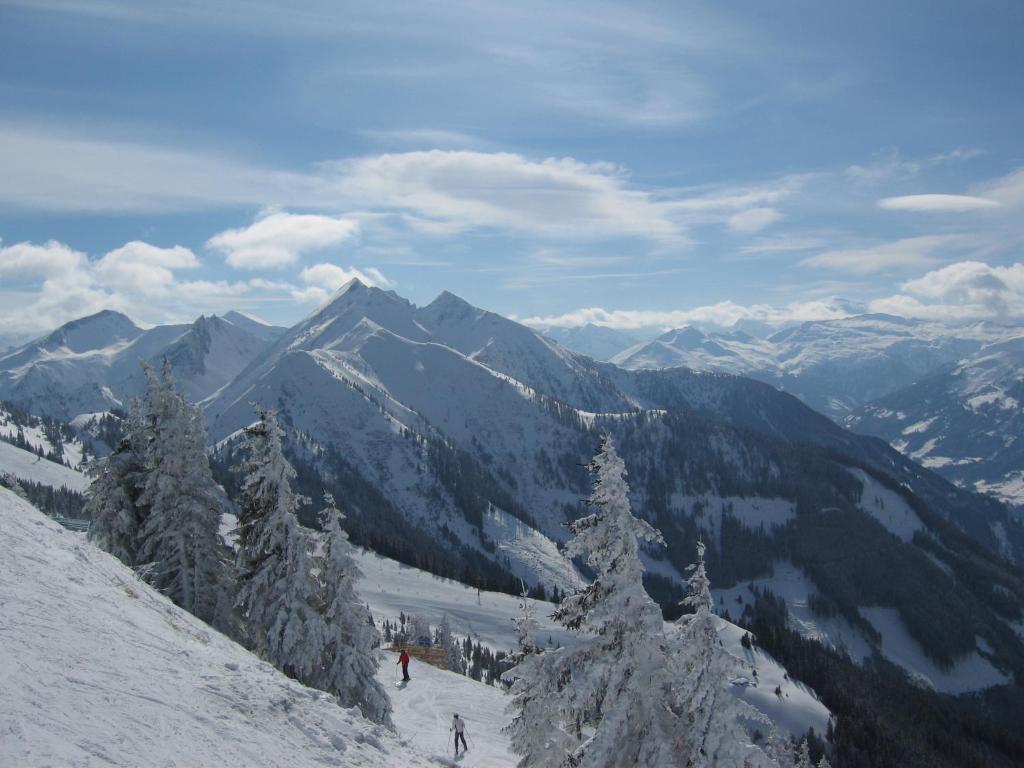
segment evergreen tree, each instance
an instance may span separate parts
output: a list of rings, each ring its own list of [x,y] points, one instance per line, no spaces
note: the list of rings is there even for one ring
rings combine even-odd
[[[342,514],[335,508],[333,497],[327,493],[321,518],[324,534],[322,553],[317,559],[325,627],[322,670],[312,684],[334,694],[344,706],[358,706],[365,717],[390,727],[390,699],[375,677],[379,662],[374,648],[379,645],[380,637],[367,607],[359,599],[354,586],[362,575],[353,556],[353,548],[341,524]]]
[[[139,503],[148,510],[140,530],[138,565],[144,579],[180,606],[207,622],[214,622],[224,582],[218,533],[223,501],[219,489],[212,476],[205,448],[205,434],[199,409],[191,406],[175,389],[169,362],[165,361],[161,376],[147,368],[148,383],[147,410],[149,438],[145,461],[145,478]]]
[[[689,593],[682,603],[693,609],[694,613],[682,616],[674,626],[672,641],[677,680],[676,705],[684,714],[685,726],[684,750],[688,766],[733,766],[768,762],[767,756],[752,743],[741,721],[766,721],[761,713],[732,695],[728,687],[740,671],[740,662],[727,651],[719,640],[713,600],[704,560],[704,543],[697,542],[697,562],[689,567]]]
[[[661,543],[659,531],[631,514],[624,463],[616,452],[609,435],[589,466],[595,480],[589,503],[596,511],[568,525],[573,534],[567,549],[569,556],[585,556],[596,577],[590,585],[565,598],[553,616],[562,624],[582,634],[579,645],[529,656],[514,671],[519,678],[512,687],[514,720],[507,728],[521,768],[547,768],[557,766],[585,766],[589,768],[641,765],[657,768],[681,765],[681,727],[674,707],[661,611],[643,589],[639,546],[641,541]]]
[[[446,651],[446,656],[445,665],[448,670],[464,675],[466,670],[460,643],[454,638],[447,615],[444,615],[438,628],[437,637],[437,644]]]
[[[311,682],[320,676],[326,642],[326,629],[321,611],[319,585],[312,572],[314,566],[311,532],[302,528],[296,516],[300,501],[289,484],[296,473],[283,454],[281,439],[283,435],[273,411],[260,410],[258,422],[246,428],[244,477],[238,505],[238,547],[236,561],[238,584],[237,602],[256,651],[286,674],[303,682]]]
[[[146,511],[139,501],[142,491],[149,438],[138,401],[133,399],[123,426],[124,432],[114,451],[106,458],[95,460],[86,466],[86,475],[92,479],[86,494],[86,502],[83,513],[91,522],[87,537],[97,546],[130,566],[136,565],[138,559],[141,530]]]
[[[535,637],[540,625],[535,616],[535,608],[528,595],[528,591],[524,582],[519,604],[520,614],[511,619],[515,626],[517,641],[517,649],[510,660],[517,664],[527,656],[540,652],[542,643]]]

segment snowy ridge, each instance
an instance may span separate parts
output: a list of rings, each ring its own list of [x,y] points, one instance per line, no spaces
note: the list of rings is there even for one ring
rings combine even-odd
[[[295,683],[148,588],[127,567],[91,546],[78,534],[69,533],[8,491],[0,489],[0,525],[6,553],[0,560],[0,632],[4,647],[0,667],[6,690],[0,701],[0,764],[15,766],[176,766],[303,767],[325,765],[347,768],[437,765],[395,735],[364,720],[357,711],[341,709],[330,696]]]

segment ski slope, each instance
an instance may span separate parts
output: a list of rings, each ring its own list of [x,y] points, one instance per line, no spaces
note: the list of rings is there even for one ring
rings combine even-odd
[[[397,654],[387,653],[377,677],[390,693],[394,708],[393,719],[399,736],[423,754],[434,758],[453,759],[453,743],[449,729],[453,714],[457,712],[466,722],[467,743],[471,747],[459,764],[467,768],[513,768],[519,759],[510,751],[509,742],[501,730],[512,718],[504,711],[511,699],[499,689],[473,680],[465,676],[439,669],[413,659],[409,669],[412,681],[402,687],[396,686]]]
[[[395,621],[400,613],[420,615],[435,627],[446,615],[456,636],[469,636],[494,650],[512,650],[516,643],[512,618],[519,615],[519,599],[509,595],[483,591],[478,594],[475,589],[396,562],[361,549],[357,561],[364,574],[357,587],[361,597],[368,604],[378,622],[385,618]],[[824,732],[831,714],[811,690],[790,678],[783,667],[769,655],[758,649],[743,649],[741,642],[743,630],[727,621],[719,620],[719,635],[728,650],[747,664],[748,674],[732,686],[732,692],[765,714],[779,727],[799,738],[812,726],[818,734]],[[575,643],[578,637],[555,623],[549,617],[553,604],[532,600],[540,629],[537,635],[543,641],[550,639],[563,646]],[[393,668],[382,672],[385,678],[395,673]],[[490,688],[498,697],[503,695],[496,689]],[[778,685],[781,696],[773,693]],[[474,686],[481,685],[462,677]],[[427,665],[416,664],[421,671]],[[465,716],[470,713],[455,709]]]
[[[504,593],[480,591],[459,582],[441,577],[397,562],[368,550],[357,550],[356,560],[364,575],[357,586],[360,596],[370,607],[378,623],[385,617],[396,623],[400,614],[423,616],[434,627],[447,615],[455,634],[468,637],[494,650],[509,651],[517,645],[512,618],[519,614],[519,598]],[[574,635],[552,621],[549,616],[554,607],[551,603],[532,600],[540,627],[539,638],[563,645],[573,642]]]
[[[363,719],[356,710],[341,709],[330,696],[295,683],[146,586],[124,565],[88,544],[81,535],[68,532],[10,492],[0,488],[0,540],[5,544],[0,563],[0,672],[0,766],[122,767],[157,766],[164,768],[308,768],[316,765],[355,768],[437,765],[394,734]]]
[[[82,473],[56,463],[43,459],[32,453],[0,440],[0,472],[8,472],[19,478],[58,488],[65,487],[71,490],[82,492],[88,487],[89,481]]]

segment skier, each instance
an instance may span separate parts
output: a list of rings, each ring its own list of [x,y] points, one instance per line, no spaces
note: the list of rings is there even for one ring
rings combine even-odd
[[[459,753],[459,741],[461,740],[464,752],[469,751],[465,737],[465,722],[456,712],[453,716],[452,724],[450,730],[455,732],[455,756],[458,757]]]
[[[411,659],[404,647],[401,651],[398,662],[396,662],[402,666],[403,677],[403,681],[410,681],[411,679],[408,673],[408,667]]]

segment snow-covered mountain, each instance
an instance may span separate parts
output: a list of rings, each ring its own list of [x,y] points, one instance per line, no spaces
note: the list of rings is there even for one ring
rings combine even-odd
[[[1024,533],[1002,504],[956,488],[877,440],[853,434],[770,386],[743,378],[678,369],[628,371],[577,355],[531,330],[446,294],[422,309],[391,293],[353,282],[284,337],[207,404],[207,425],[223,456],[229,455],[233,435],[253,420],[252,401],[281,409],[310,496],[325,486],[348,504],[357,540],[442,573],[506,573],[565,589],[573,579],[555,545],[565,539],[564,521],[581,514],[589,480],[582,468],[604,430],[612,433],[627,464],[635,509],[658,525],[669,541],[668,551],[647,553],[651,589],[668,602],[699,536],[715,541],[711,574],[721,588],[770,574],[776,562],[793,558],[823,601],[837,609],[868,648],[886,638],[867,617],[875,606],[893,610],[921,656],[952,668],[977,652],[976,636],[999,648],[993,680],[1024,656],[1024,648],[1012,629],[1019,607],[992,606],[970,581],[949,576],[971,560],[964,531],[989,550],[1024,557]],[[959,621],[933,589],[940,581],[962,601],[985,604],[971,633],[934,630]],[[1006,568],[988,554],[1001,589],[1017,590]],[[885,513],[901,503],[913,512],[913,529]],[[851,545],[867,553],[855,563],[846,556]]]
[[[867,612],[878,606],[895,611],[920,653],[952,667],[977,652],[978,636],[992,648],[991,661],[1000,672],[1024,667],[1024,646],[1012,628],[1022,621],[1020,585],[999,554],[1024,562],[1024,531],[1003,504],[953,486],[879,440],[851,433],[776,388],[746,378],[680,369],[629,371],[584,357],[517,323],[477,308],[448,293],[420,309],[395,294],[353,282],[266,349],[204,403],[219,472],[233,463],[234,436],[254,419],[252,402],[280,410],[302,493],[318,499],[326,488],[345,503],[354,540],[404,562],[475,584],[514,590],[518,578],[565,590],[579,577],[558,550],[567,520],[582,514],[590,480],[583,468],[605,430],[613,435],[628,468],[634,509],[662,529],[669,546],[646,554],[650,590],[667,605],[678,598],[682,570],[692,559],[697,537],[713,542],[708,563],[717,588],[727,588],[769,575],[780,560],[800,567],[828,610],[841,615],[870,647],[882,642]],[[898,502],[914,512],[912,528],[884,513]],[[972,572],[978,557],[987,564],[983,579]],[[992,594],[1015,594],[1013,600],[993,601]],[[975,605],[966,621],[957,606]],[[850,546],[863,554],[851,560]]]
[[[104,311],[66,324],[53,332],[0,357],[0,399],[13,401],[35,413],[65,419],[72,419],[80,414],[100,412],[124,407],[127,399],[141,392],[146,382],[139,361],[157,364],[165,358],[171,361],[179,385],[192,400],[202,400],[229,382],[252,360],[262,352],[277,332],[273,327],[261,326],[253,330],[254,321],[246,318],[240,324],[215,316],[201,317],[191,324],[159,326],[144,330],[120,313]]]
[[[986,345],[957,363],[893,393],[864,405],[848,417],[846,424],[853,430],[882,437],[903,452],[956,483],[990,493],[1024,510],[1024,382],[1024,338],[1023,334],[1015,338]]]
[[[612,358],[612,362],[628,369],[651,369],[684,366],[694,370],[723,372],[751,376],[795,395],[815,409],[838,420],[868,402],[898,390],[979,350],[983,345],[1011,337],[1020,330],[987,323],[955,326],[878,314],[866,314],[835,320],[806,322],[761,338],[738,330],[726,333],[701,330],[692,326],[671,330],[651,341],[633,346]]]

